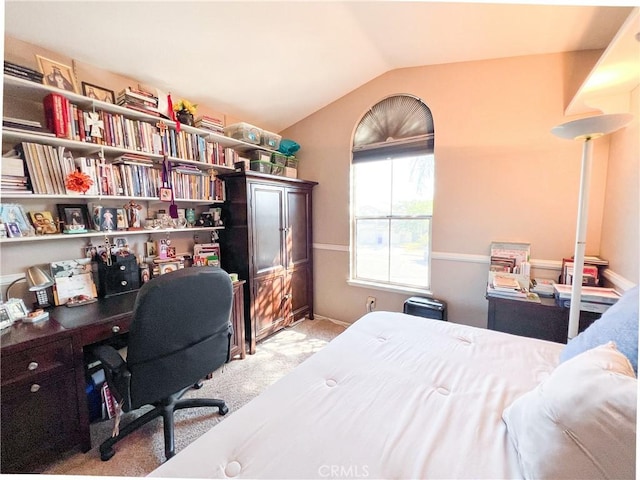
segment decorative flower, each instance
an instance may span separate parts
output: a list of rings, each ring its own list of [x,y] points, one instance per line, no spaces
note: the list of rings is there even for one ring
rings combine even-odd
[[[67,175],[65,181],[65,185],[67,189],[75,192],[86,193],[93,184],[93,180],[87,175],[79,171],[75,171]]]
[[[177,102],[173,104],[173,110],[177,112],[184,111],[185,111],[193,115],[195,115],[197,106],[197,104],[193,104],[189,101],[184,99],[182,99]]]

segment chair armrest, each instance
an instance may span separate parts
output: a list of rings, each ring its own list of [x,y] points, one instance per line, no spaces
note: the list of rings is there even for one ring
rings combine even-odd
[[[102,364],[105,371],[105,377],[112,394],[119,404],[124,412],[129,412],[132,408],[132,404],[130,394],[130,384],[131,374],[125,361],[115,348],[109,345],[100,345],[92,349],[92,353],[99,359]]]
[[[105,369],[108,369],[112,371],[117,372],[124,366],[126,366],[126,363],[122,357],[115,348],[109,345],[101,345],[91,349],[92,353],[98,358],[103,365]]]

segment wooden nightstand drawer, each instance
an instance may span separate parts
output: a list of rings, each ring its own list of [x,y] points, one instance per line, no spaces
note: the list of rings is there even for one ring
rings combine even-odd
[[[32,348],[7,356],[2,359],[1,372],[1,381],[3,385],[22,380],[32,378],[44,373],[51,373],[58,369],[69,369],[73,368],[73,362],[72,343],[70,339],[63,339]]]

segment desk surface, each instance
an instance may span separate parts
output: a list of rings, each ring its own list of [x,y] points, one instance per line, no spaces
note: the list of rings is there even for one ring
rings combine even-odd
[[[76,307],[61,306],[49,309],[50,319],[35,323],[17,322],[0,333],[0,344],[3,354],[17,346],[30,346],[52,340],[60,336],[69,335],[85,327],[92,327],[104,323],[116,321],[130,316],[137,296],[137,290],[108,298],[101,298],[96,302]]]

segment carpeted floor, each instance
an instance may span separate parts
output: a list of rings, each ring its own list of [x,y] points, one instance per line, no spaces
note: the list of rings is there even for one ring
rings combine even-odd
[[[258,344],[256,354],[247,356],[245,360],[234,360],[215,373],[213,379],[205,381],[202,389],[189,391],[184,397],[209,397],[225,399],[230,412],[224,417],[219,416],[216,409],[189,409],[175,412],[175,444],[177,454],[187,445],[221,421],[227,418],[270,385],[289,372],[308,357],[322,348],[337,335],[344,331],[345,327],[329,320],[316,318],[315,320],[303,320],[279,332]],[[96,423],[91,426],[92,450],[84,454],[77,451],[68,454],[42,472],[51,475],[144,476],[164,462],[164,449],[162,431],[162,420],[158,418],[130,435],[115,446],[116,455],[106,463],[100,460],[98,445],[109,436],[113,425],[112,420]],[[142,409],[123,415],[122,426],[147,410]]]

